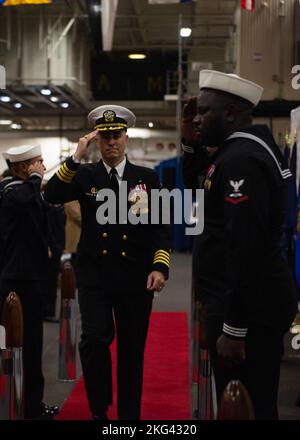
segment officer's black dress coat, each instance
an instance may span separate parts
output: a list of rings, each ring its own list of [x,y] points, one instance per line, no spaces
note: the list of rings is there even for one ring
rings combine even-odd
[[[101,203],[96,200],[97,191],[103,188],[110,187],[110,180],[103,163],[78,165],[70,157],[48,183],[45,192],[45,196],[49,201],[57,203],[64,203],[75,199],[79,200],[82,216],[82,232],[78,247],[77,276],[79,287],[98,287],[102,295],[117,294],[140,294],[145,288],[148,274],[153,270],[160,270],[167,278],[169,262],[169,244],[168,227],[161,225],[124,224],[102,225],[98,223],[96,217],[97,209]],[[150,189],[159,188],[158,176],[152,170],[134,165],[127,161],[124,172],[123,180],[127,182],[128,192],[137,186],[145,185],[150,198]]]

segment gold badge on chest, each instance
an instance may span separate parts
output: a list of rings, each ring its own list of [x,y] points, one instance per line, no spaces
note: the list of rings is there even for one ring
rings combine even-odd
[[[90,192],[85,193],[87,196],[96,197],[98,192],[98,189],[96,187],[92,187],[90,190]]]

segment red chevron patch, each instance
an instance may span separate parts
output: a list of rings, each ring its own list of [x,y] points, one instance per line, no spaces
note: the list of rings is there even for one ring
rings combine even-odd
[[[239,198],[235,198],[225,197],[225,200],[230,203],[235,205],[245,201],[248,200],[249,197],[247,196],[243,196]]]

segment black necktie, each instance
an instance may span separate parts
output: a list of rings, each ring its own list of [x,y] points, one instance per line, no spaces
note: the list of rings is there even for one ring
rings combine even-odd
[[[117,177],[117,172],[115,168],[111,168],[109,175],[110,177],[110,187],[112,188],[116,195],[118,195],[119,191],[119,185]]]

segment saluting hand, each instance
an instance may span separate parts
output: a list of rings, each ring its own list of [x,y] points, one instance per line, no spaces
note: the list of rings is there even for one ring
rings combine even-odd
[[[244,361],[246,357],[245,352],[245,340],[240,340],[232,339],[223,334],[218,338],[217,345],[217,350],[220,364],[225,367],[230,368],[236,367],[240,365]]]
[[[184,106],[183,109],[183,115],[181,123],[181,128],[182,136],[187,143],[191,143],[196,140],[195,133],[195,127],[193,121],[194,118],[197,112],[197,97],[195,96],[196,97],[191,97]]]
[[[28,167],[28,174],[30,177],[33,173],[37,173],[42,176],[40,177],[42,178],[44,177],[44,173],[46,169],[42,162],[43,161],[38,160],[32,164],[31,163]]]
[[[81,160],[86,156],[88,147],[91,141],[92,141],[96,138],[98,130],[96,130],[80,138],[78,143],[76,151],[74,155],[76,159]]]

